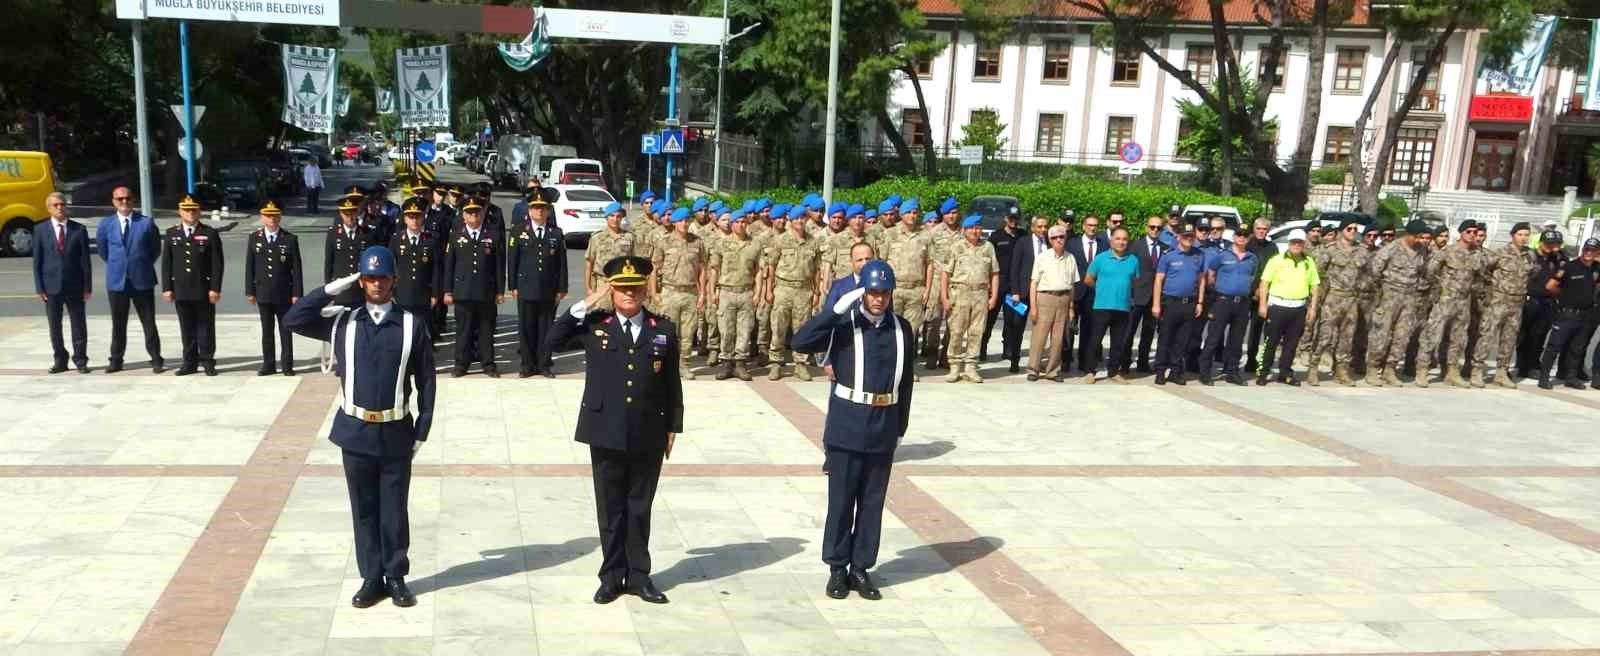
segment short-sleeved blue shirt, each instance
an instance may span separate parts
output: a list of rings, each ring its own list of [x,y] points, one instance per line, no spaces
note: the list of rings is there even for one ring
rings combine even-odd
[[[1138,259],[1128,252],[1118,257],[1114,251],[1107,250],[1097,254],[1088,267],[1086,274],[1095,276],[1093,309],[1129,311],[1131,307],[1131,283],[1139,274]]]
[[[1236,296],[1250,294],[1258,261],[1254,253],[1247,251],[1242,255],[1238,255],[1231,249],[1210,252],[1207,258],[1207,269],[1215,274],[1216,278],[1214,288],[1217,293],[1228,296]]]
[[[1194,296],[1198,293],[1200,277],[1205,270],[1205,256],[1198,248],[1190,248],[1187,252],[1180,250],[1169,251],[1161,256],[1155,267],[1155,274],[1165,274],[1165,279],[1162,284],[1162,294],[1166,296]]]

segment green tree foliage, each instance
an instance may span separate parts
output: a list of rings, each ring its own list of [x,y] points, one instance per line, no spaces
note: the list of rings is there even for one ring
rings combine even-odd
[[[1177,102],[1181,125],[1188,126],[1176,143],[1176,154],[1194,163],[1201,172],[1206,188],[1218,188],[1217,179],[1227,168],[1223,166],[1221,145],[1222,137],[1219,114],[1213,106],[1181,97]],[[1260,189],[1260,182],[1265,176],[1250,158],[1241,158],[1233,162],[1232,171],[1235,192]],[[1259,85],[1254,76],[1246,75],[1240,79],[1244,97],[1254,99]],[[1275,116],[1266,119],[1261,132],[1276,143],[1280,125]],[[1243,135],[1236,132],[1231,134],[1232,152],[1237,153],[1249,152],[1249,145]],[[1221,96],[1220,84],[1212,87]]]
[[[980,145],[984,147],[984,154],[986,159],[1006,148],[1008,141],[1002,134],[1007,126],[999,121],[998,112],[992,108],[985,107],[973,110],[969,122],[963,126],[963,137],[958,145],[968,146],[973,145]]]

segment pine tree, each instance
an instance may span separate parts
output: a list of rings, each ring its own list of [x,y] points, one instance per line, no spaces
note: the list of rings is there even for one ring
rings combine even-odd
[[[428,92],[434,90],[425,72],[420,72],[415,85],[415,90],[419,92]]]
[[[305,75],[298,91],[301,94],[314,95],[317,93],[314,81],[310,72],[307,72]]]

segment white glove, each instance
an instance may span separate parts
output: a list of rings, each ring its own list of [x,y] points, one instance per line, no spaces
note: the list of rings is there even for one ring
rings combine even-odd
[[[327,283],[324,288],[324,291],[331,296],[336,296],[351,287],[358,281],[361,276],[358,272]]]
[[[833,312],[837,314],[844,314],[862,298],[866,290],[863,288],[857,288],[841,297],[832,307]]]

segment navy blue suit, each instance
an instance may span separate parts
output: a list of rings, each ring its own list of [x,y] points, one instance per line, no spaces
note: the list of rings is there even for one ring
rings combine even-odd
[[[391,421],[369,421],[340,409],[335,415],[329,439],[343,449],[343,462],[352,509],[358,567],[363,580],[405,576],[408,572],[409,525],[407,503],[414,445],[426,440],[430,431],[435,397],[435,367],[427,316],[411,316],[414,330],[400,399],[395,394],[408,311],[393,303],[381,322],[375,323],[364,305],[330,318],[320,312],[335,300],[321,286],[312,289],[291,307],[283,320],[295,333],[331,343],[335,361],[335,372],[342,386],[354,368],[353,405],[374,411],[409,407],[409,400],[416,399],[416,414]],[[355,330],[353,354],[344,352],[346,330]]]
[[[70,317],[72,341],[71,359],[74,365],[81,368],[87,365],[87,335],[85,313],[85,296],[92,291],[92,266],[87,228],[71,220],[65,221],[59,240],[54,220],[47,220],[34,226],[32,249],[32,265],[36,294],[44,294],[55,368],[65,368],[68,358],[61,326],[64,311]]]
[[[155,320],[154,290],[157,284],[155,265],[160,255],[162,236],[150,217],[134,211],[129,218],[127,231],[123,230],[120,217],[114,214],[101,220],[96,229],[99,256],[105,263],[105,285],[111,309],[112,333],[109,360],[112,366],[119,367],[123,361],[126,345],[128,313],[131,304],[136,311],[141,324],[146,350],[154,364],[159,365],[162,361],[159,332]]]
[[[1109,240],[1103,233],[1093,236],[1094,247],[1091,254],[1089,249],[1085,248],[1084,235],[1070,235],[1067,239],[1066,251],[1074,256],[1080,280],[1074,285],[1073,294],[1075,319],[1077,323],[1078,344],[1076,350],[1078,362],[1087,371],[1091,353],[1098,344],[1091,344],[1092,334],[1090,327],[1094,297],[1094,288],[1083,282],[1093,255],[1110,250]],[[1070,371],[1073,360],[1073,338],[1070,333],[1063,337],[1062,362],[1062,372]]]
[[[833,312],[831,303],[799,329],[791,340],[791,350],[810,353],[826,353],[834,369],[823,439],[826,455],[825,467],[828,478],[828,502],[822,549],[823,561],[833,569],[864,571],[875,565],[880,543],[882,514],[895,450],[906,430],[910,412],[917,338],[906,319],[891,313],[876,326],[861,314],[859,303],[843,314]],[[867,404],[839,396],[839,389],[852,390],[857,377],[854,333],[860,330],[863,344],[861,385],[855,392],[896,395],[893,403]],[[893,382],[897,355],[902,365],[902,376],[897,387]],[[896,325],[901,335],[901,351],[896,354]]]

